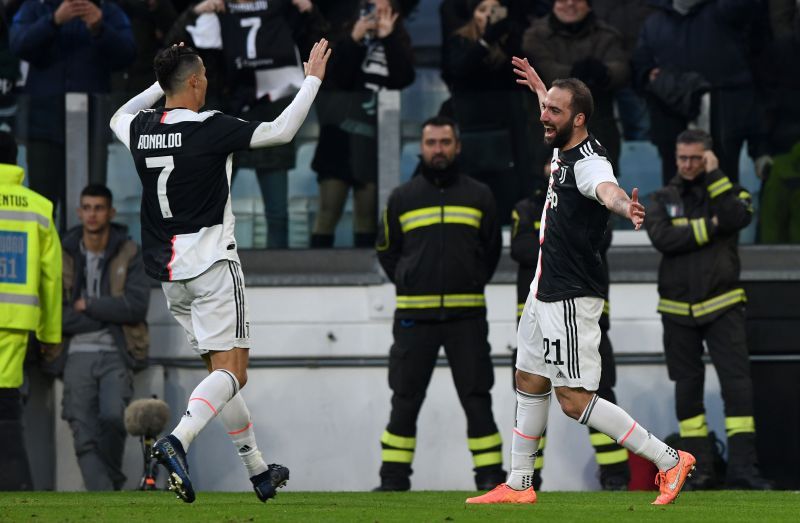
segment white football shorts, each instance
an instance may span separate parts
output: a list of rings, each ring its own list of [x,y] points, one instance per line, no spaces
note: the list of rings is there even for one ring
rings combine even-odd
[[[521,316],[517,335],[518,351],[516,367],[522,371],[542,376],[550,379],[554,387],[583,388],[591,392],[598,389],[601,373],[601,358],[599,352],[601,333],[598,322],[602,313],[604,303],[603,299],[595,297],[581,297],[552,302],[542,302],[529,295]]]
[[[203,273],[191,279],[167,282],[162,282],[162,288],[165,294],[169,309],[173,316],[184,329],[190,344],[195,351],[202,354],[212,351],[226,351],[236,347],[249,349],[249,319],[243,274],[239,263],[231,260],[221,260],[216,262]]]

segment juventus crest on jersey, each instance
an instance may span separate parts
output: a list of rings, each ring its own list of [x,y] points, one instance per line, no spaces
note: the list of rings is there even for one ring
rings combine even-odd
[[[231,208],[230,191],[232,152],[247,149],[259,122],[248,122],[214,111],[198,112],[178,108],[169,110],[142,110],[130,121],[128,129],[115,129],[116,134],[131,151],[143,188],[141,211],[143,255],[146,271],[152,277],[162,281],[187,279],[199,275],[215,262],[222,259],[238,260],[234,235],[234,219]]]
[[[607,298],[605,291],[607,277],[600,252],[607,226],[609,212],[602,202],[597,201],[596,191],[598,184],[605,182],[617,183],[605,149],[592,135],[585,140],[567,151],[554,150],[546,202],[542,214],[540,230],[540,251],[536,274],[531,286],[532,293],[540,301],[550,302],[585,296]]]

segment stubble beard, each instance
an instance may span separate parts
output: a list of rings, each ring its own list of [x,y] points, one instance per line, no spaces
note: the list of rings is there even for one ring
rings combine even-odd
[[[570,126],[565,126],[564,128],[556,130],[556,135],[549,141],[545,136],[544,143],[549,146],[560,149],[564,147],[571,139],[574,128],[571,124]]]

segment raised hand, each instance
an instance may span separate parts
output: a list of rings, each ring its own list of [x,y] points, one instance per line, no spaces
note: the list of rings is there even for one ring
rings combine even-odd
[[[714,154],[712,150],[706,150],[703,154],[703,158],[704,168],[706,173],[710,173],[719,168],[719,161],[715,154]]]
[[[53,14],[53,23],[59,26],[73,19],[81,16],[85,12],[85,8],[82,3],[75,2],[71,0],[64,0],[58,7]]]
[[[390,35],[393,31],[397,20],[399,16],[399,13],[394,13],[390,7],[388,8],[377,8],[377,38],[384,38]]]
[[[516,56],[512,58],[512,64],[514,67],[514,73],[520,77],[516,81],[518,84],[527,86],[532,91],[542,98],[542,95],[547,93],[547,89],[541,78],[529,63],[527,58],[520,58]]]
[[[638,188],[633,188],[631,195],[631,199],[627,211],[627,216],[633,223],[635,230],[639,230],[644,222],[645,214],[645,208],[638,200]]]
[[[99,28],[103,18],[103,13],[101,9],[92,2],[83,0],[75,0],[75,3],[81,4],[81,18],[84,22],[87,28],[92,32],[96,32]]]
[[[309,11],[313,8],[313,4],[311,0],[292,0],[292,3],[297,9],[300,13],[305,13]]]
[[[199,15],[204,13],[223,12],[226,10],[224,0],[205,0],[201,2],[194,6],[193,10],[195,14]]]
[[[314,44],[310,53],[308,61],[303,63],[305,76],[314,76],[322,80],[324,77],[327,63],[331,54],[331,50],[328,46],[328,41],[323,38]]]
[[[377,19],[374,13],[359,18],[355,23],[351,32],[351,37],[354,42],[361,42],[367,34],[367,33],[376,31],[377,25]]]

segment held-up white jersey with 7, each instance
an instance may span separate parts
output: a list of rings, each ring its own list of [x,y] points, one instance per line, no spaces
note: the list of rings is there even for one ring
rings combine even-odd
[[[234,217],[231,209],[230,186],[232,170],[232,153],[247,149],[287,143],[292,139],[305,119],[321,83],[317,77],[308,76],[294,100],[274,122],[249,122],[214,111],[195,112],[184,108],[148,109],[164,94],[157,83],[125,104],[111,119],[111,127],[118,139],[131,151],[143,189],[141,216],[143,254],[146,271],[150,276],[161,281],[172,281],[188,279],[201,274],[218,260],[226,259],[238,261],[234,231]]]

